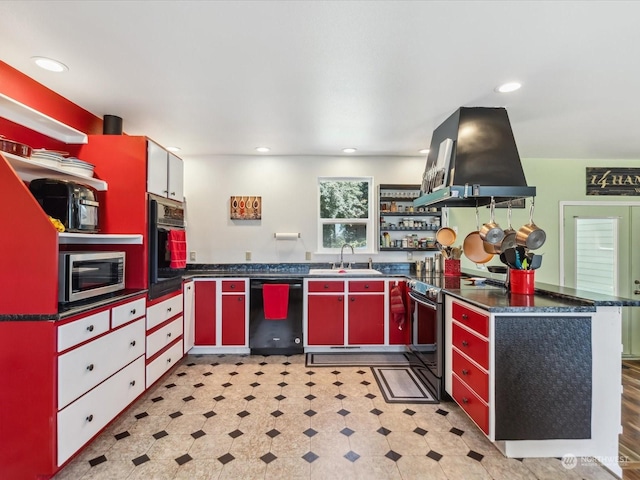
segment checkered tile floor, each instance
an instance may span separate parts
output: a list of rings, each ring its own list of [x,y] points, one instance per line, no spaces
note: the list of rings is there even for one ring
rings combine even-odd
[[[305,356],[191,355],[126,411],[56,476],[55,480],[122,479],[235,479],[364,479],[369,480],[402,479],[614,479],[606,470],[594,465],[579,465],[571,470],[565,469],[559,459],[507,459],[494,447],[455,404],[387,404],[381,395],[369,367],[305,367]]]

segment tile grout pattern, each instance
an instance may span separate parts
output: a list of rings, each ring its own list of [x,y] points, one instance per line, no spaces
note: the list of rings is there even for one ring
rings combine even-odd
[[[568,479],[613,480],[613,476],[597,465],[580,465],[568,470],[555,458],[508,459],[501,454],[454,403],[428,404],[389,404],[384,401],[369,367],[305,367],[305,356],[189,355],[168,375],[130,407],[63,469],[53,478],[57,480],[212,479],[427,479],[532,479]]]

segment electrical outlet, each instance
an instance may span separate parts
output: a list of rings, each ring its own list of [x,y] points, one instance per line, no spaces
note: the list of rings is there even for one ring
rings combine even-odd
[[[312,257],[312,252],[308,251],[305,254],[305,260],[307,261],[311,261]]]
[[[251,261],[252,255],[251,251],[247,251],[245,254],[245,260],[247,261]]]
[[[189,259],[190,257],[190,261],[196,261],[196,253],[195,251],[191,251],[190,254]]]
[[[413,252],[409,251],[408,253],[407,251],[407,260],[413,260]]]

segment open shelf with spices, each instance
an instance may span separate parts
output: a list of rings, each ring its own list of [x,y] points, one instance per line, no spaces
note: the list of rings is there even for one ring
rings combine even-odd
[[[437,251],[435,244],[435,235],[440,225],[441,213],[439,209],[413,206],[413,200],[420,196],[420,185],[415,184],[380,184],[378,193],[379,223],[379,251]]]

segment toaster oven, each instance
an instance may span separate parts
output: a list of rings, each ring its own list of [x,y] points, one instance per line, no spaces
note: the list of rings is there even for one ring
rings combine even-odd
[[[94,233],[99,232],[99,204],[96,191],[92,187],[70,181],[45,178],[41,179],[35,179],[30,182],[29,189],[43,209],[48,215],[61,221],[67,232]]]

